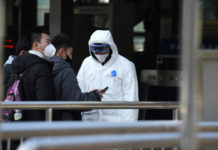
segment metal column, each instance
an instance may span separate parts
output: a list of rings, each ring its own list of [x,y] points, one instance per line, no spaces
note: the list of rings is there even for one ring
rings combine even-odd
[[[201,21],[200,17],[201,12],[200,7],[200,0],[182,0],[182,22],[181,26],[182,28],[181,33],[182,39],[181,43],[182,47],[182,60],[181,65],[182,71],[181,78],[182,76],[181,89],[180,97],[181,107],[181,114],[182,120],[181,133],[182,137],[180,140],[180,145],[182,150],[196,150],[198,147],[198,142],[196,138],[196,124],[199,120],[200,110],[200,105],[202,101],[202,92],[201,75],[200,62],[197,54],[199,49],[199,43],[201,35],[200,24],[201,26]]]
[[[3,46],[2,46],[4,43],[5,27],[5,2],[4,0],[0,0],[0,56],[4,57],[2,56],[4,56]],[[2,57],[0,60],[0,73],[1,71],[0,78],[0,89],[3,89],[3,64],[2,66],[3,62],[2,63],[3,59]],[[2,101],[3,95],[3,90],[0,90],[0,98]],[[1,132],[1,124],[0,127],[0,141],[1,141],[1,135],[2,135]],[[1,108],[0,110],[0,121],[1,119],[1,115],[2,117]],[[0,150],[2,149],[2,147],[1,142],[0,143]]]
[[[71,37],[73,37],[73,29],[72,31],[73,25],[73,1],[71,0],[63,0],[65,1],[59,0],[50,0],[50,12],[49,25],[50,33],[52,37],[60,33],[64,33],[70,36]]]

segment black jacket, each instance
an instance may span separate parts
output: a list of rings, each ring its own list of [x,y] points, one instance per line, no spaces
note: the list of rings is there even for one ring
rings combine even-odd
[[[56,100],[67,101],[100,101],[101,99],[98,93],[94,92],[86,93],[82,93],[80,89],[78,84],[77,79],[73,70],[70,64],[60,57],[56,56],[53,57],[49,59],[54,63],[53,71],[52,73],[55,91],[55,94]],[[80,115],[81,110],[79,111],[67,111],[57,112],[55,113],[59,113],[61,121],[62,120],[80,120],[81,118],[81,113]],[[58,114],[54,115],[57,116],[57,115]]]
[[[4,96],[5,96],[10,85],[11,75],[13,74],[12,65],[11,64],[13,60],[16,56],[14,55],[10,55],[7,61],[5,62],[3,70],[4,76],[3,75],[4,79]]]
[[[52,64],[48,61],[35,55],[31,54],[25,54],[21,56],[17,56],[12,63],[12,68],[15,74],[16,73],[21,73],[25,71],[25,73],[22,78],[21,83],[22,99],[24,101],[47,101],[54,100],[54,91],[51,72],[52,72]],[[25,111],[24,109],[22,120],[45,120],[45,110],[37,110]]]
[[[10,85],[9,82],[10,84],[11,75],[13,71],[12,72],[12,68],[11,64],[6,64],[4,67],[4,96],[5,96]]]

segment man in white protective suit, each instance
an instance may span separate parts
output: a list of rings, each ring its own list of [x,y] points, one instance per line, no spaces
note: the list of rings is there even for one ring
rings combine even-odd
[[[89,42],[89,46],[90,56],[84,59],[77,76],[78,82],[82,92],[87,92],[93,89],[103,89],[106,87],[108,87],[101,101],[125,101],[129,102],[138,101],[138,83],[134,64],[122,56],[118,54],[118,49],[114,42],[111,34],[109,30],[96,30],[91,36]],[[95,109],[90,111],[82,112],[82,119],[85,121],[93,121],[116,122],[132,122],[138,120],[138,109]]]

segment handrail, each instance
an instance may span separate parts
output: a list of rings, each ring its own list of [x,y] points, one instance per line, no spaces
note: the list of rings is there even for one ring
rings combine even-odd
[[[6,123],[2,123],[2,136],[4,139],[9,138],[17,138],[24,137],[22,138],[41,136],[56,136],[73,135],[96,134],[105,134],[136,133],[140,133],[161,132],[169,132],[178,131],[179,129],[179,125],[182,124],[178,121],[144,121],[128,123],[129,122],[123,123],[96,122],[92,122],[86,123],[88,122],[65,121],[57,122],[59,121],[55,121],[51,123],[49,122],[20,122]],[[218,122],[215,127],[215,125],[214,125],[209,128],[216,129],[218,132]],[[208,127],[207,126],[203,128],[205,131]]]
[[[52,122],[52,117],[53,109],[173,109],[173,117],[174,119],[178,119],[178,110],[179,106],[178,102],[174,102],[170,101],[166,102],[159,102],[157,101],[153,102],[149,101],[143,102],[126,102],[128,101],[122,102],[119,101],[115,102],[105,102],[83,101],[85,102],[77,101],[28,101],[22,101],[20,102],[0,102],[0,109],[46,109],[46,121]]]
[[[51,108],[56,109],[146,109],[177,109],[179,108],[179,104],[178,102],[170,101],[163,102],[159,101],[150,101],[136,102],[118,101],[114,102],[114,101],[109,102],[83,101],[84,102],[78,101],[31,101],[23,101],[19,102],[0,102],[0,109],[6,108],[15,109],[17,108],[22,109],[47,109]]]
[[[29,139],[23,143],[23,144],[18,147],[18,150],[59,150],[61,149],[66,150],[70,149],[71,150],[96,150],[119,148],[138,148],[142,147],[146,148],[153,147],[174,147],[178,145],[179,134],[177,133],[170,133],[166,132],[168,133],[151,133],[126,134],[113,134],[105,136],[106,135],[91,135],[81,136],[55,137],[39,138]]]
[[[172,132],[178,132],[181,125],[181,121],[143,121],[127,123],[123,123],[119,122],[120,123],[98,122],[92,122],[86,123],[88,122],[64,121],[59,122],[55,121],[51,123],[49,122],[20,122],[6,123],[2,123],[2,139],[11,138],[18,138],[22,137],[25,138],[29,137],[46,136],[56,136],[73,135],[77,135],[100,134],[111,134],[132,133],[141,133]],[[218,122],[198,122],[197,127],[198,131],[205,132],[218,132]]]
[[[123,134],[113,134],[105,136],[106,135],[94,135],[76,136],[54,137],[38,138],[30,139],[24,142],[18,149],[19,150],[58,150],[62,149],[81,150],[89,149],[90,150],[98,149],[117,148],[128,148],[151,147],[174,147],[178,146],[181,135],[177,132],[167,132],[163,133],[159,132],[161,133],[153,133]],[[201,145],[207,144],[211,144],[218,145],[218,132],[209,133],[201,132],[199,133],[198,133],[196,138],[200,140],[199,141]]]
[[[51,122],[52,120],[53,109],[173,109],[173,117],[176,121],[178,118],[178,114],[179,104],[178,102],[170,101],[164,101],[166,102],[160,101],[148,101],[138,102],[118,101],[103,102],[91,101],[82,101],[84,102],[78,101],[23,101],[19,102],[0,102],[0,109],[46,109],[46,121],[47,121]]]

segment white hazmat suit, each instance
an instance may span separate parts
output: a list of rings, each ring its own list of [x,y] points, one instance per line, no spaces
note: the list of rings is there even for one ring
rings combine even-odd
[[[112,51],[111,58],[103,65],[93,57],[93,54],[90,50],[90,56],[84,59],[77,76],[78,82],[82,92],[86,92],[90,91],[94,89],[102,89],[108,86],[108,89],[103,96],[102,101],[138,101],[138,85],[135,67],[133,63],[122,56],[118,54],[118,51],[111,34],[109,30],[96,30],[91,36],[89,41],[89,45],[93,43],[104,43],[109,44]],[[137,121],[138,117],[138,109],[99,109],[95,110],[87,111],[82,113],[82,119],[86,121],[95,121],[116,122],[128,122]]]

